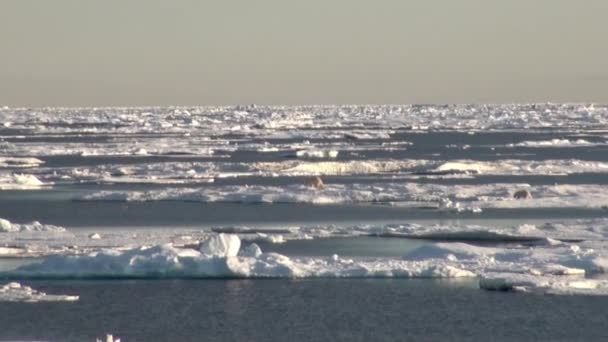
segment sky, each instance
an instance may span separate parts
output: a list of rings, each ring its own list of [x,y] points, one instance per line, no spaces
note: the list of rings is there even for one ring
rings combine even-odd
[[[103,106],[265,104],[362,104],[558,102],[608,102],[608,0],[313,0],[301,1],[279,0],[103,0],[0,0],[0,106]]]

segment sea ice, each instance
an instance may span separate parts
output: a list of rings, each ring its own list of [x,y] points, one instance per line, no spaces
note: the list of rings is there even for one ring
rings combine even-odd
[[[36,176],[27,174],[13,174],[9,175],[0,173],[0,190],[25,190],[38,189],[48,185],[39,180]]]
[[[79,296],[67,295],[53,295],[42,292],[16,282],[13,282],[0,286],[0,302],[59,302],[63,301],[70,302],[79,300]]]
[[[219,233],[221,234],[212,235],[206,240],[201,243],[200,248],[200,252],[205,255],[210,256],[228,257],[232,257],[237,255],[241,245],[241,242],[237,235]]]

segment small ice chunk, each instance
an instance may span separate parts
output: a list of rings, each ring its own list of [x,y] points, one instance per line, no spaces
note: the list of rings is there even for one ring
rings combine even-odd
[[[434,170],[437,172],[462,172],[479,174],[495,170],[491,165],[490,165],[479,162],[469,161],[453,161],[451,162],[446,162],[441,165]]]
[[[76,301],[80,298],[78,296],[62,295],[50,295],[36,290],[28,286],[26,286],[16,282],[13,282],[0,286],[0,302],[4,301],[13,302],[26,302],[59,301]]]
[[[201,243],[200,248],[200,253],[210,256],[226,257],[237,256],[239,250],[241,245],[240,239],[237,235],[220,233],[220,234],[213,235],[205,241]]]
[[[114,339],[113,335],[111,334],[107,334],[105,340],[105,341],[100,339],[96,339],[96,342],[119,342],[122,340],[118,339]]]
[[[102,238],[101,237],[98,233],[91,233],[93,234],[89,234],[88,237],[91,239],[97,240]]]
[[[8,247],[0,247],[0,257],[7,256],[14,256],[26,252],[26,250],[22,248]]]
[[[262,250],[261,249],[257,244],[253,243],[242,249],[239,255],[245,257],[251,257],[256,258],[263,254]]]
[[[13,228],[11,222],[5,219],[0,218],[0,232],[9,232],[13,231]]]
[[[562,275],[545,275],[529,274],[507,273],[490,273],[482,276],[479,282],[480,288],[489,290],[508,291],[547,294],[555,294],[566,295],[570,294],[589,295],[608,295],[608,282],[605,280],[597,280],[585,278],[580,276]]]

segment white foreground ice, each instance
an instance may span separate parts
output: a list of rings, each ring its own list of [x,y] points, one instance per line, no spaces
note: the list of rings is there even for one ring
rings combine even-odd
[[[275,253],[260,253],[259,247],[247,248],[237,255],[226,252],[236,250],[240,244],[240,239],[234,235],[221,234],[208,238],[218,240],[211,243],[202,242],[201,251],[190,248],[179,248],[169,244],[146,247],[140,247],[124,251],[106,250],[81,256],[73,256],[59,255],[47,257],[44,261],[24,266],[10,272],[10,276],[27,278],[49,277],[88,278],[92,277],[133,278],[183,277],[188,278],[229,277],[265,278],[346,277],[415,277],[432,278],[475,277],[474,273],[449,264],[431,263],[388,258],[357,260],[334,256],[329,258],[309,257],[293,258]]]
[[[480,277],[480,287],[485,289],[506,290],[563,294],[608,294],[606,281],[588,279],[584,276],[608,271],[608,255],[602,245],[598,245],[599,249],[584,247],[570,243],[549,244],[542,246],[483,247],[460,242],[444,243],[428,243],[398,258],[342,258],[336,255],[329,257],[291,257],[276,253],[263,253],[256,244],[251,244],[246,248],[240,250],[241,240],[234,234],[212,234],[199,245],[199,249],[175,246],[171,244],[138,247],[126,250],[107,249],[79,256],[65,255],[50,256],[39,263],[33,263],[5,273],[9,277],[30,278],[95,278],[99,277],[122,278],[206,278],[211,277],[262,278],[353,277],[451,278],[458,277]]]
[[[11,282],[11,283],[0,285],[0,302],[70,302],[77,301],[80,296],[68,295],[59,295],[47,294],[16,282]]]
[[[376,226],[321,226],[278,228],[274,234],[271,229],[263,229],[230,227],[213,229],[232,233],[213,233],[208,230],[193,231],[189,233],[171,230],[140,235],[127,231],[105,235],[99,239],[89,239],[87,233],[72,234],[53,232],[43,232],[33,240],[28,240],[28,234],[34,234],[25,230],[0,234],[6,243],[4,256],[32,256],[45,257],[41,262],[33,261],[15,269],[5,270],[2,275],[17,279],[42,278],[94,278],[98,277],[121,278],[197,278],[220,277],[252,278],[359,277],[420,277],[425,278],[480,277],[480,288],[559,294],[608,294],[605,281],[584,278],[608,272],[608,247],[604,242],[608,236],[608,219],[596,219],[508,227],[452,226],[409,224]],[[399,257],[300,257],[264,252],[254,242],[261,241],[278,243],[294,239],[309,239],[346,236],[371,236],[425,239],[430,241]],[[474,244],[482,241],[493,242],[493,246],[479,246]],[[453,242],[431,242],[434,240],[444,240]]]

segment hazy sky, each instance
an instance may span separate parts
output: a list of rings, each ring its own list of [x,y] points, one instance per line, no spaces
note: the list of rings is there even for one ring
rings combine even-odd
[[[554,101],[608,102],[608,0],[309,0],[303,1],[281,0],[164,0],[0,0],[0,105],[21,106],[64,105],[210,105],[217,104],[436,103]]]

